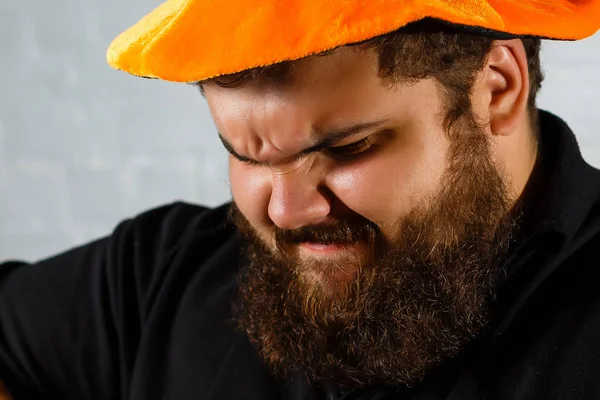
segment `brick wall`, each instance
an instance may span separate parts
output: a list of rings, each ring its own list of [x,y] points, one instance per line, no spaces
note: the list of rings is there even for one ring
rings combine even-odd
[[[185,85],[139,79],[111,69],[105,64],[105,50],[114,37],[159,3],[155,0],[58,0],[54,1],[22,0],[16,1],[0,0],[0,74],[2,78],[0,94],[0,259],[17,257],[35,259],[108,233],[119,220],[159,204],[179,199],[213,205],[226,201],[228,194],[226,156],[219,143],[203,99],[194,89]],[[594,165],[600,166],[600,112],[596,109],[600,103],[600,35],[579,43],[552,43],[545,45],[544,56],[547,81],[540,100],[542,106],[563,115],[578,133],[585,157]]]

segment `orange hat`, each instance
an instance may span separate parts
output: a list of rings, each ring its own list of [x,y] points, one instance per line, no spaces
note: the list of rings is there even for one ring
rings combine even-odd
[[[581,39],[593,35],[600,27],[600,0],[172,0],[168,0],[115,39],[108,50],[107,60],[112,67],[140,76],[180,82],[193,82],[287,60],[297,59],[347,44],[363,41],[395,30],[409,23],[428,17],[489,32],[567,40]]]

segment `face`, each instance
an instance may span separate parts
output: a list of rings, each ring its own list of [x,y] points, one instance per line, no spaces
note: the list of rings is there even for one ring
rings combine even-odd
[[[444,358],[454,354],[485,324],[487,299],[493,287],[498,264],[510,240],[512,223],[507,219],[509,203],[501,173],[493,162],[486,134],[467,117],[456,124],[453,136],[443,126],[445,114],[439,89],[433,80],[391,86],[379,78],[377,53],[351,47],[339,49],[326,56],[303,59],[295,64],[292,81],[282,84],[247,83],[238,88],[222,88],[210,83],[205,88],[206,98],[223,142],[230,152],[230,178],[234,205],[232,214],[247,242],[248,262],[241,277],[241,302],[237,309],[240,323],[274,371],[285,375],[301,368],[314,383],[330,379],[352,386],[377,382],[412,383]]]
[[[425,81],[412,85],[397,85],[391,89],[377,77],[377,54],[350,48],[343,48],[325,57],[315,57],[297,63],[297,80],[284,87],[260,87],[249,85],[233,90],[210,86],[205,89],[209,106],[220,134],[236,154],[261,163],[260,165],[230,156],[230,179],[233,198],[241,212],[264,241],[274,247],[274,229],[291,230],[308,226],[330,224],[341,220],[364,219],[374,222],[387,239],[396,237],[398,228],[395,222],[419,205],[430,201],[439,189],[441,178],[446,166],[449,139],[443,130],[438,89],[433,81]],[[366,251],[362,249],[348,249],[308,242],[299,247],[304,260],[330,260]],[[306,152],[324,140],[327,144],[317,151]]]

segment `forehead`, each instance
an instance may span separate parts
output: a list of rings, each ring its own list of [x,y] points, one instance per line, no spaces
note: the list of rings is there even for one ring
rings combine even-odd
[[[261,104],[286,103],[300,106],[304,109],[314,106],[320,107],[333,99],[338,103],[348,94],[357,93],[369,94],[382,83],[378,76],[378,56],[373,50],[363,50],[353,47],[342,47],[324,56],[314,56],[295,61],[287,65],[285,80],[272,82],[267,79],[246,82],[237,87],[225,89],[210,81],[205,87],[205,94],[211,109],[220,116],[224,113],[232,114],[248,112],[244,106],[259,111]]]
[[[390,85],[390,81],[379,76],[379,58],[375,50],[356,47],[342,47],[325,56],[314,56],[299,60],[290,65],[289,79],[282,83],[257,83],[249,81],[236,88],[224,88],[210,82],[205,88],[206,99],[220,134],[233,141],[240,133],[261,134],[277,131],[279,135],[287,136],[285,131],[297,138],[300,132],[310,132],[340,128],[369,121],[404,117],[424,111],[430,111],[436,103],[437,88],[431,81],[408,85],[401,83]]]

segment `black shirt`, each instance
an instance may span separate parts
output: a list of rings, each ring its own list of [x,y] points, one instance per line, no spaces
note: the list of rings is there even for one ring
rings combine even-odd
[[[541,158],[524,193],[528,219],[523,224],[524,237],[515,248],[507,264],[508,278],[500,288],[491,325],[482,338],[471,343],[460,355],[440,366],[415,388],[375,387],[338,394],[334,384],[324,389],[310,388],[298,375],[282,382],[271,375],[243,333],[237,330],[229,308],[237,292],[236,277],[240,264],[240,239],[234,227],[227,222],[227,205],[213,209],[178,203],[158,208],[121,223],[111,236],[36,263],[11,262],[0,265],[0,377],[16,400],[38,398],[164,400],[209,399],[409,399],[413,400],[518,399],[600,399],[600,172],[583,162],[574,136],[562,119],[541,111]]]

